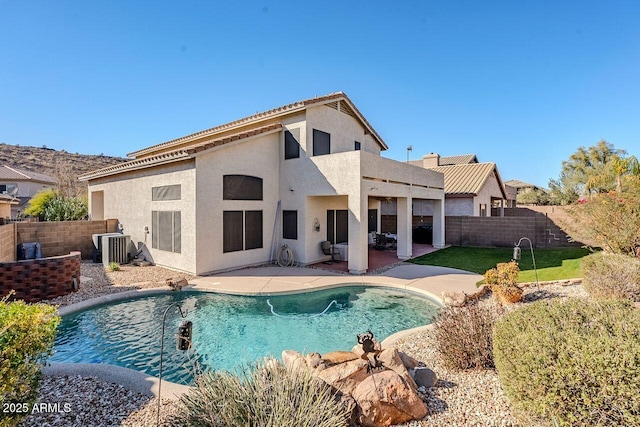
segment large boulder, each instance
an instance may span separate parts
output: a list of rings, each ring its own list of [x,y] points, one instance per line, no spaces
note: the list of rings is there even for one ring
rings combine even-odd
[[[395,372],[405,380],[413,390],[417,390],[417,386],[413,379],[405,367],[397,349],[393,348],[385,348],[378,356],[378,361],[382,363],[382,366]]]
[[[343,363],[328,367],[322,370],[318,370],[314,371],[314,375],[341,392],[345,394],[351,394],[354,388],[367,377],[368,362],[361,359],[356,359]]]
[[[407,381],[395,372],[390,369],[367,376],[353,391],[352,396],[358,404],[359,409],[358,422],[365,427],[384,427],[407,422],[424,418],[428,412],[426,406]]]

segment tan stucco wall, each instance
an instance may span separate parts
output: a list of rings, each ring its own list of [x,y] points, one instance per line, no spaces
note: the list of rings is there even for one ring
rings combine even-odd
[[[10,203],[6,203],[0,202],[0,218],[10,218],[11,216],[11,205]]]
[[[196,273],[200,274],[235,267],[262,263],[269,260],[277,203],[279,199],[279,164],[283,131],[222,146],[218,149],[208,151],[196,157],[197,232],[196,243],[197,258]],[[223,211],[231,210],[263,210],[263,248],[233,252],[223,253]],[[238,174],[258,177],[263,179],[263,201],[239,201],[223,200],[223,176],[229,174]]]
[[[193,160],[144,170],[91,181],[89,187],[89,202],[93,192],[104,191],[104,218],[117,218],[124,228],[124,234],[130,235],[135,245],[144,243],[156,264],[190,272],[196,272],[196,243],[195,193],[196,177]],[[181,211],[181,253],[173,253],[152,248],[151,238],[152,234],[152,214],[153,210],[164,211]],[[181,200],[169,201],[152,201],[152,187],[168,185],[181,184]],[[149,235],[144,232],[146,226],[149,230]]]
[[[361,142],[361,150],[375,154],[380,154],[380,145],[375,142],[371,135],[365,135],[364,129],[354,117],[324,105],[308,109],[306,114],[307,120],[307,144],[306,148],[309,153],[313,153],[312,138],[314,128],[331,134],[331,153],[354,151],[354,142],[357,141]]]
[[[487,204],[487,216],[491,216],[491,198],[497,198],[502,199],[503,197],[500,187],[497,180],[495,176],[490,176],[486,181],[484,185],[478,195],[475,199],[474,216],[479,216],[479,204]]]

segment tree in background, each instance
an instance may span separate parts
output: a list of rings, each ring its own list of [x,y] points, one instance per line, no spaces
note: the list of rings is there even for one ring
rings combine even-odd
[[[557,180],[551,179],[549,183],[551,201],[555,204],[567,205],[575,202],[582,196],[605,193],[616,188],[617,177],[628,173],[629,164],[625,150],[617,149],[605,140],[602,140],[595,145],[588,148],[580,147],[567,161],[563,161],[560,175]],[[619,172],[614,171],[614,164],[619,166]]]
[[[594,146],[587,149],[580,147],[563,166],[560,179],[552,182],[557,185],[552,188],[552,197],[563,197],[566,202],[573,196],[583,196],[583,198],[576,197],[572,205],[566,210],[570,220],[562,223],[564,229],[577,240],[600,246],[607,252],[631,255],[640,255],[640,166],[636,157],[627,155],[626,151],[617,149],[605,141],[601,141]]]
[[[517,205],[548,205],[550,200],[549,193],[545,190],[540,188],[536,189],[532,188],[523,188],[518,192],[517,197]]]
[[[84,219],[88,213],[87,201],[85,196],[77,196],[71,197],[61,194],[57,191],[52,189],[44,189],[34,195],[31,199],[23,214],[38,217],[45,221],[70,221]]]

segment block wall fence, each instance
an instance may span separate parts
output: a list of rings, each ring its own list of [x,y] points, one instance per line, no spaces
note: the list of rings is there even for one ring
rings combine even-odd
[[[582,242],[571,242],[557,221],[567,217],[563,207],[553,206],[536,206],[524,208],[505,208],[503,217],[498,216],[486,217],[458,216],[445,216],[445,241],[446,245],[481,247],[513,247],[521,237],[527,237],[532,241],[534,248],[546,248],[580,246]],[[397,224],[397,215],[381,215],[381,232],[395,232]],[[431,223],[432,217],[414,216],[412,221],[414,228],[423,223]]]
[[[43,257],[52,257],[64,255],[74,251],[80,252],[83,259],[91,259],[93,249],[92,234],[116,232],[118,221],[114,219],[91,221],[32,222],[19,222],[0,226],[0,262],[17,261],[16,248],[19,243],[40,242]]]

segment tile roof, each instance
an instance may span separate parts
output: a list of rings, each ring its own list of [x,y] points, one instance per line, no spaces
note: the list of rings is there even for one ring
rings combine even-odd
[[[184,149],[180,149],[152,156],[144,157],[126,162],[106,167],[84,174],[79,177],[80,182],[116,174],[137,170],[190,159],[194,157],[197,153],[225,144],[265,133],[282,130],[282,125],[278,123],[253,129],[248,131],[213,140],[210,140]]]
[[[505,185],[508,185],[517,189],[524,188],[532,188],[536,189],[539,188],[538,186],[518,180],[510,180],[505,182]]]
[[[5,180],[30,181],[34,181],[46,183],[55,184],[56,180],[51,176],[40,173],[33,172],[4,165],[0,165],[0,179]]]
[[[0,194],[0,203],[7,203],[17,205],[20,203],[20,199],[6,194]]]
[[[439,165],[442,166],[453,165],[466,164],[479,163],[475,154],[465,154],[467,155],[446,156],[440,157],[439,161]]]
[[[444,186],[445,194],[455,194],[460,195],[464,194],[473,195],[477,195],[486,181],[491,175],[495,171],[500,186],[502,189],[502,184],[498,174],[495,163],[490,162],[486,163],[474,163],[444,166],[440,166],[435,168],[428,169],[444,174]]]
[[[363,125],[374,137],[384,150],[389,148],[379,135],[344,92],[336,92],[324,96],[307,99],[262,112],[189,135],[129,153],[127,156],[135,158],[140,156],[152,154],[156,151],[166,149],[184,144],[194,140],[209,136],[238,127],[261,121],[304,110],[306,107],[317,104],[324,104],[339,100],[345,101],[350,108],[355,114],[356,118],[360,120]]]

